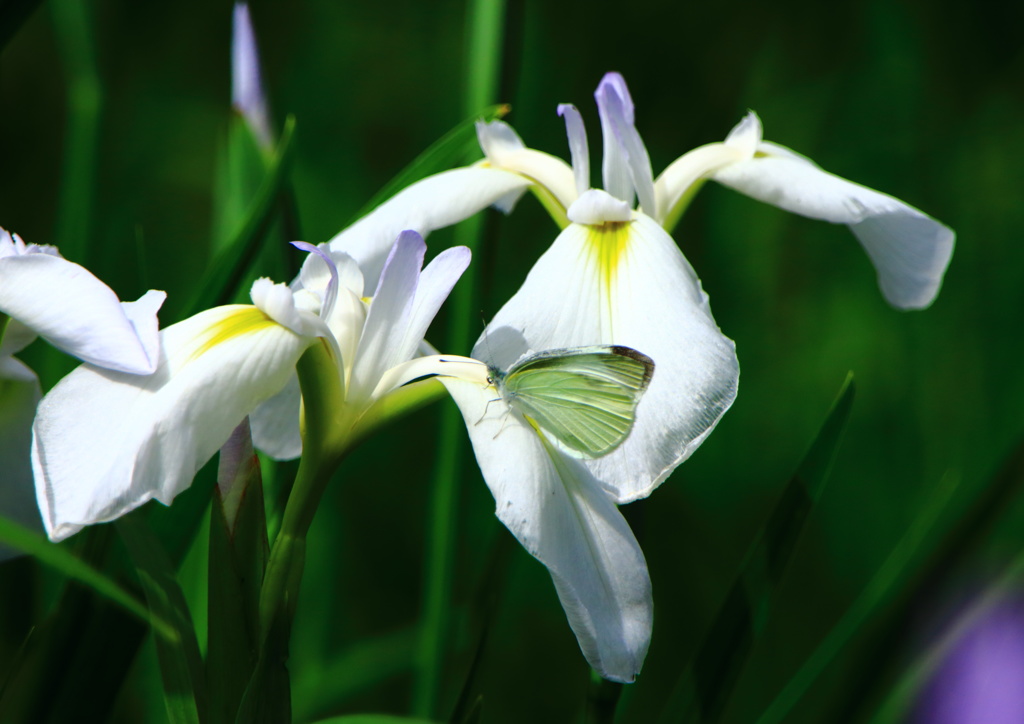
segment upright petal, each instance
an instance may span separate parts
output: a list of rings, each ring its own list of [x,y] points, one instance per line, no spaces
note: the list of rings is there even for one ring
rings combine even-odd
[[[272,143],[267,105],[261,79],[258,49],[247,2],[235,2],[233,14],[232,56],[232,97],[233,105],[248,123],[259,141],[265,148],[269,148]]]
[[[137,374],[148,374],[156,368],[158,354],[155,331],[157,325],[156,312],[165,297],[164,292],[149,292],[132,307],[124,309],[112,290],[84,268],[61,257],[43,253],[29,253],[23,255],[0,258],[0,311],[30,327],[56,347],[89,363],[113,370]]]
[[[34,493],[31,462],[32,424],[41,394],[38,378],[29,368],[15,358],[0,358],[0,468],[3,472],[0,478],[0,516],[30,528],[42,530],[42,524]],[[18,551],[0,545],[0,562],[18,555]]]
[[[244,416],[283,387],[300,356],[315,339],[302,337],[275,322],[256,307],[238,305],[211,309],[162,331],[160,365],[152,375],[143,377],[82,365],[62,380],[40,403],[35,421],[32,454],[37,500],[48,535],[56,542],[88,525],[111,520],[154,498],[166,504],[189,485],[198,469],[221,447]]]
[[[634,189],[642,209],[652,216],[655,212],[655,201],[652,168],[646,148],[635,127],[634,107],[624,80],[619,73],[608,73],[602,80],[595,95],[597,100],[604,139],[604,163],[605,191],[632,204]],[[627,179],[621,178],[624,172]]]
[[[402,341],[388,365],[393,366],[412,358],[419,345],[423,341],[429,326],[454,286],[470,263],[471,253],[467,247],[461,246],[447,249],[440,254],[425,267],[420,275],[413,304]]]
[[[525,190],[532,181],[510,171],[480,166],[450,170],[428,177],[404,189],[370,213],[332,238],[329,243],[332,251],[342,251],[352,256],[362,270],[367,287],[363,294],[371,296],[396,238],[404,230],[414,230],[425,236],[434,230],[456,223],[477,213],[512,192]]]
[[[917,309],[929,306],[937,294],[954,248],[955,234],[952,229],[898,199],[846,180],[825,171],[808,159],[778,145],[762,142],[758,147],[758,155],[752,159],[720,168],[713,175],[714,180],[759,200],[807,217],[848,225],[864,247],[876,268],[883,295],[893,306],[904,309]]]
[[[381,375],[402,360],[395,359],[396,352],[404,339],[415,298],[426,247],[422,237],[415,232],[407,231],[399,235],[386,262],[374,297],[371,302],[356,354],[352,377],[347,392],[349,402],[360,404],[371,395]]]
[[[535,265],[521,288],[494,318],[474,350],[474,357],[492,360],[505,369],[526,352],[583,345],[614,344],[630,346],[651,357],[656,365],[655,375],[638,408],[635,426],[624,444],[608,456],[582,462],[622,503],[645,497],[699,446],[734,400],[738,379],[738,366],[733,343],[722,334],[715,323],[697,277],[669,235],[651,218],[638,213],[632,222],[567,227]]]
[[[559,104],[557,113],[565,119],[567,134],[576,186],[577,196],[581,195],[590,189],[590,172],[589,149],[585,127],[581,115],[574,105],[568,104]]]
[[[480,468],[495,499],[497,516],[531,554],[548,568],[569,622],[589,664],[604,677],[619,682],[632,682],[641,669],[650,639],[653,615],[650,582],[644,556],[626,522],[601,485],[580,462],[558,452],[518,414],[491,403],[494,389],[476,382],[441,377],[463,414]]]

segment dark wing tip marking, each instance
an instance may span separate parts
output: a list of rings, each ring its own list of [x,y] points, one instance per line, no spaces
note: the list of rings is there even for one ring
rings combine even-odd
[[[655,363],[650,357],[635,349],[627,346],[616,345],[609,347],[613,353],[630,358],[642,364],[645,369],[644,375],[639,388],[641,392],[647,388],[653,376],[655,368]]]

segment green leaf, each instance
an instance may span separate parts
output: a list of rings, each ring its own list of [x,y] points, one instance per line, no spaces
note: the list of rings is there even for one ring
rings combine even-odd
[[[177,635],[170,639],[157,636],[156,643],[164,689],[165,703],[170,724],[198,724],[205,720],[206,696],[201,656],[185,598],[175,576],[175,570],[158,540],[146,526],[143,517],[136,513],[119,518],[115,525],[133,561],[150,609],[171,622]]]
[[[506,103],[487,107],[461,122],[425,150],[374,195],[349,222],[354,223],[400,191],[415,182],[425,177],[465,163],[465,159],[473,150],[478,148],[475,125],[478,120],[491,121],[503,117],[511,109]]]
[[[189,317],[201,311],[227,302],[233,295],[246,269],[253,260],[274,214],[279,196],[289,171],[294,152],[295,119],[290,115],[285,123],[284,129],[274,157],[255,197],[249,205],[245,222],[238,230],[233,239],[217,251],[198,287],[198,292],[187,307],[183,317]]]
[[[296,720],[306,721],[319,713],[338,709],[349,698],[383,681],[412,670],[416,645],[420,638],[419,628],[408,627],[377,637],[357,642],[333,658],[319,664],[299,667],[295,673],[293,684]]]
[[[811,655],[757,720],[757,724],[774,724],[783,720],[826,667],[862,627],[873,613],[881,609],[893,593],[894,584],[903,579],[916,554],[950,499],[959,481],[948,474],[921,512],[865,588]]]
[[[662,715],[661,722],[713,722],[719,720],[756,640],[763,630],[774,601],[775,594],[812,508],[819,498],[827,480],[851,410],[854,394],[852,372],[844,382],[822,427],[797,471],[789,482],[763,528],[754,541],[724,602],[690,665],[684,670]]]
[[[249,205],[256,196],[271,166],[271,157],[263,148],[243,116],[236,110],[231,115],[224,144],[218,156],[214,182],[212,248],[218,251],[231,243],[246,220]]]
[[[0,542],[31,555],[44,564],[64,575],[83,584],[122,607],[145,622],[151,624],[156,632],[163,638],[172,639],[177,637],[173,627],[164,617],[150,611],[139,601],[115,582],[65,549],[33,531],[0,516]]]

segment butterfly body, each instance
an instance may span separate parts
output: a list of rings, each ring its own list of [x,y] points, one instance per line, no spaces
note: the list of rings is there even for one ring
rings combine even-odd
[[[571,452],[582,457],[591,458],[603,456],[617,448],[628,436],[635,420],[636,408],[653,375],[654,363],[649,357],[629,347],[608,345],[549,350],[524,357],[506,371],[488,365],[488,381],[493,384],[506,404],[552,435]]]

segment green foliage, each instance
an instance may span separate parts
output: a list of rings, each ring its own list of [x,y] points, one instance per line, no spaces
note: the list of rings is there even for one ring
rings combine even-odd
[[[805,524],[821,495],[828,478],[851,411],[855,389],[851,373],[841,388],[829,414],[798,469],[789,481],[764,526],[758,534],[706,637],[698,649],[693,663],[683,671],[672,698],[662,716],[662,722],[714,722],[720,720],[736,683],[753,647],[770,617],[776,592],[798,543]]]

